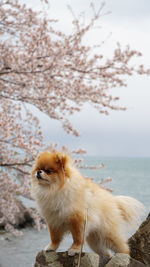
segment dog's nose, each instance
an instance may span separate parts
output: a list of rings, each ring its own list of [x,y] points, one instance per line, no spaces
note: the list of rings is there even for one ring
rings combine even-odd
[[[41,176],[42,171],[41,170],[37,171],[37,174],[36,175],[38,179],[39,179],[43,178]]]

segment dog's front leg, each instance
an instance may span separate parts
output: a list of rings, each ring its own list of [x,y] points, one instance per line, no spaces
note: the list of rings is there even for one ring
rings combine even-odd
[[[68,255],[72,256],[76,254],[74,253],[79,253],[81,249],[82,245],[82,244],[84,241],[84,220],[82,216],[79,214],[77,213],[75,214],[69,218],[69,226],[72,236],[73,240],[73,244],[71,246],[68,251]]]
[[[60,229],[56,228],[53,227],[48,224],[47,224],[51,240],[51,243],[48,244],[44,249],[44,250],[49,251],[54,251],[58,248],[61,241],[63,237],[63,233]]]

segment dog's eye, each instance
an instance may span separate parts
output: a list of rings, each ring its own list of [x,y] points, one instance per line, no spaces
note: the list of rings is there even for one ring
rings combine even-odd
[[[51,174],[55,172],[51,169],[48,169],[44,171],[48,174]]]

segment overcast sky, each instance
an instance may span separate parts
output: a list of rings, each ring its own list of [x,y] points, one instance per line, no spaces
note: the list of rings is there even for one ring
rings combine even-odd
[[[110,111],[110,116],[101,115],[95,110],[86,105],[81,113],[75,115],[71,118],[72,124],[81,132],[81,137],[77,138],[64,133],[59,122],[50,120],[45,115],[42,121],[42,126],[46,140],[50,142],[56,142],[60,145],[67,145],[72,148],[84,147],[87,151],[89,155],[112,156],[127,156],[150,157],[150,76],[135,76],[127,78],[128,88],[115,89],[115,94],[120,97],[120,104],[127,107],[127,111]],[[129,44],[132,48],[141,51],[143,55],[139,62],[143,63],[150,68],[150,0],[107,0],[103,12],[111,11],[110,14],[101,18],[101,35],[94,31],[90,34],[85,41],[88,45],[91,41],[95,44],[99,43],[106,38],[107,40],[102,48],[102,52],[107,55],[111,54],[118,40],[123,45]],[[50,2],[50,17],[59,19],[58,27],[66,31],[70,30],[71,15],[67,8],[67,4],[71,5],[76,15],[85,10],[85,16],[87,20],[90,15],[89,6],[91,1],[85,0],[54,0]],[[37,1],[29,0],[30,4],[39,8]],[[101,1],[94,1],[96,6],[99,7]],[[107,37],[111,32],[111,36],[107,39]]]

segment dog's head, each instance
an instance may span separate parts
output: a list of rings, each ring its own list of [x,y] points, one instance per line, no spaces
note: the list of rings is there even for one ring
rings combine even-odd
[[[55,152],[51,153],[52,152],[44,151],[46,152],[41,152],[37,157],[34,164],[32,172],[32,178],[34,183],[38,183],[40,185],[52,185],[57,184],[60,188],[64,185],[66,177],[70,177],[70,173],[69,164],[70,160],[71,160],[69,156],[63,153],[59,152]]]

